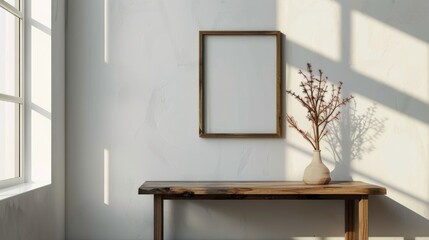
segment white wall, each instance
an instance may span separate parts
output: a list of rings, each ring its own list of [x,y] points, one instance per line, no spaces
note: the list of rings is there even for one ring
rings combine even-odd
[[[26,37],[26,83],[25,88],[27,93],[26,106],[26,148],[25,154],[27,167],[31,165],[31,169],[25,175],[32,181],[50,181],[51,184],[11,198],[0,200],[0,239],[10,240],[19,239],[43,240],[64,239],[65,233],[65,138],[65,8],[65,0],[44,0],[42,1],[26,1]],[[51,11],[52,14],[46,13],[46,10]]]
[[[284,47],[285,88],[297,89],[300,79],[296,71],[310,61],[317,68],[322,68],[334,82],[343,81],[345,93],[355,95],[356,106],[346,112],[345,119],[334,131],[342,140],[325,143],[322,154],[335,180],[361,180],[388,187],[388,196],[370,198],[370,237],[429,238],[429,163],[428,159],[429,121],[429,58],[428,43],[429,3],[422,1],[334,1],[330,0],[308,1],[267,1],[257,0],[189,1],[75,0],[68,2],[67,35],[66,138],[66,238],[71,240],[86,239],[153,239],[152,197],[136,195],[138,187],[146,180],[300,180],[304,169],[311,159],[311,148],[295,131],[287,129],[285,139],[202,139],[198,137],[198,30],[280,30],[286,35]],[[224,201],[166,202],[165,239],[282,239],[319,236],[341,238],[343,234],[343,206],[336,201],[314,202],[286,201]],[[285,111],[293,115],[305,113],[292,98],[286,98]],[[304,118],[297,116],[299,123],[304,123]],[[105,175],[105,161],[110,163]]]

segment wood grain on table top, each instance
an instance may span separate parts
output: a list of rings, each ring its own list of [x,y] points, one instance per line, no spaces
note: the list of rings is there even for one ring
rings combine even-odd
[[[317,195],[321,194],[328,195],[385,195],[387,190],[383,187],[358,181],[340,182],[332,182],[326,185],[308,185],[300,181],[146,181],[139,189],[138,194],[152,194],[175,195],[187,194],[200,195],[287,195],[297,195],[312,194]]]

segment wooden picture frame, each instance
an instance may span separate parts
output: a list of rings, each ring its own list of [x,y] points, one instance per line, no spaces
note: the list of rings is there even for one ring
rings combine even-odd
[[[199,31],[199,136],[203,138],[282,138],[282,35],[280,31]]]

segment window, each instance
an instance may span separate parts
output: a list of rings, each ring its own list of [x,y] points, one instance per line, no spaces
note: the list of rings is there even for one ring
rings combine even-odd
[[[24,113],[23,82],[23,17],[22,0],[0,0],[0,187],[2,187],[18,183],[23,182],[23,117]]]

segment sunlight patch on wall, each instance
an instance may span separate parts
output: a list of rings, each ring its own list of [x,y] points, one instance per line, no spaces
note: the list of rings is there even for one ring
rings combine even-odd
[[[416,237],[413,239],[418,240],[429,240],[429,237]]]
[[[373,119],[369,127],[373,128],[378,125],[379,127],[365,136],[359,142],[351,144],[364,144],[369,141],[372,141],[370,148],[364,148],[361,159],[352,159],[351,164],[351,173],[355,180],[365,181],[381,185],[387,188],[388,192],[387,196],[411,210],[424,217],[429,219],[428,208],[427,202],[429,202],[429,177],[426,170],[429,169],[428,153],[429,139],[429,127],[427,124],[380,104],[375,104],[374,101],[362,95],[353,93],[360,112],[363,114],[368,107],[375,106],[373,114],[369,117]],[[352,130],[359,126],[350,126]],[[362,122],[367,119],[361,119]]]
[[[429,63],[428,54],[429,51],[427,43],[378,20],[357,11],[352,11],[351,18],[351,68],[357,72],[381,82],[402,92],[426,102],[429,102],[429,96],[428,92],[429,86],[427,67]],[[416,81],[416,79],[427,79],[423,81]]]
[[[370,236],[371,240],[407,240],[408,238],[397,236],[399,237],[375,237],[371,236],[371,238]],[[417,240],[417,238],[413,239],[416,240]]]
[[[300,69],[299,68],[292,65],[286,65],[286,72],[283,74],[287,75],[284,77],[287,79],[285,83],[284,90],[298,89],[300,81],[302,81],[302,80],[298,74]],[[288,99],[290,97],[286,95],[284,96]],[[286,104],[290,104],[288,103],[290,102],[286,101]],[[304,65],[306,63],[303,63],[303,67]]]
[[[309,143],[305,141],[303,137],[295,130],[291,128],[289,128],[285,131],[289,131],[286,133],[288,140],[288,151],[285,151],[285,159],[286,163],[284,168],[285,176],[287,176],[287,180],[301,181],[303,178],[304,169],[309,165],[313,157],[313,149]],[[323,161],[331,171],[333,165],[326,161]],[[322,152],[322,159],[324,156]]]
[[[277,14],[277,28],[283,32],[286,36],[287,41],[297,42],[304,47],[329,59],[336,62],[340,61],[341,55],[341,7],[337,2],[324,0],[322,1],[312,1],[305,5],[301,0],[295,3],[287,1],[278,1]]]

